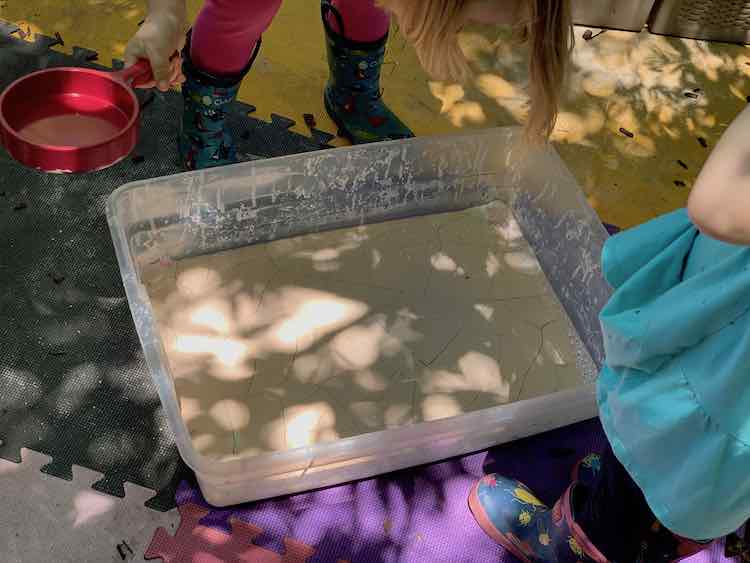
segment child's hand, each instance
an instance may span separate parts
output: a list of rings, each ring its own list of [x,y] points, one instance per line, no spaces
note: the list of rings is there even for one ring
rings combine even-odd
[[[130,40],[125,49],[125,66],[133,65],[138,59],[147,59],[150,63],[155,80],[137,85],[144,88],[156,87],[162,91],[167,91],[172,84],[185,82],[181,70],[181,60],[179,56],[170,59],[175,52],[179,52],[185,44],[185,34],[187,26],[183,10],[151,11],[138,31]]]

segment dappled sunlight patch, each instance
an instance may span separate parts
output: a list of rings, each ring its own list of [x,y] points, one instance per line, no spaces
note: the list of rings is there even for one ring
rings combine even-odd
[[[750,77],[750,55],[744,52],[743,52],[736,55],[734,59],[734,66],[737,72],[745,77]]]
[[[658,112],[657,118],[661,124],[666,125],[672,123],[675,118],[677,114],[676,109],[671,105],[664,104],[659,107]]]
[[[55,413],[63,418],[74,414],[88,399],[89,393],[94,392],[101,381],[101,370],[96,364],[87,362],[73,367],[63,375],[63,381],[53,394],[48,394],[47,399]],[[122,370],[117,371],[118,380],[123,376]],[[0,399],[0,405],[2,405],[2,399]]]
[[[474,308],[485,320],[489,322],[493,316],[495,311],[494,307],[488,305],[480,304],[474,304]]]
[[[619,82],[616,76],[608,72],[597,71],[590,74],[583,79],[582,84],[583,90],[588,94],[595,97],[607,98],[613,95],[617,90]]]
[[[113,58],[123,59],[126,47],[126,43],[121,41],[113,41],[111,44],[111,51]]]
[[[541,267],[535,256],[528,252],[518,251],[514,252],[509,252],[504,255],[504,260],[507,265],[514,270],[529,275],[538,275],[541,271]]]
[[[708,128],[714,127],[717,123],[717,119],[715,115],[707,113],[705,109],[700,108],[695,111],[695,118],[698,124],[703,127]]]
[[[460,404],[455,398],[448,394],[433,394],[423,398],[421,405],[421,418],[425,421],[437,420],[457,416],[464,413]]]
[[[386,406],[384,414],[384,423],[386,428],[393,428],[403,426],[413,421],[414,416],[412,402],[407,403],[399,403]]]
[[[458,102],[464,99],[465,91],[463,87],[457,84],[447,84],[443,82],[436,82],[434,81],[429,83],[429,89],[433,96],[441,102],[440,114],[448,113],[456,104]]]
[[[456,127],[462,127],[468,124],[477,125],[481,125],[487,121],[486,115],[480,103],[473,101],[458,101],[446,112],[452,124]]]
[[[143,11],[138,8],[133,8],[124,11],[123,16],[127,19],[131,21],[139,21],[139,19],[143,17]]]
[[[227,367],[231,367],[238,366],[249,356],[250,350],[247,343],[239,340],[229,339],[225,337],[218,337],[195,334],[177,334],[174,339],[174,350],[182,354],[191,355],[207,355],[212,357],[218,362]]]
[[[523,234],[519,224],[507,208],[502,212],[492,212],[488,211],[488,216],[491,221],[491,227],[500,240],[505,243],[511,245],[523,241]]]
[[[266,296],[262,305],[265,315],[274,320],[265,331],[260,344],[262,348],[275,351],[289,353],[305,350],[320,338],[346,326],[364,316],[369,309],[366,304],[340,297],[333,293],[326,293],[302,287],[285,287],[272,295]]]
[[[38,35],[44,33],[41,27],[35,23],[27,20],[20,20],[16,22],[19,30],[13,35],[29,43],[33,43],[38,39]]]
[[[729,85],[729,89],[733,96],[737,98],[738,100],[746,102],[747,100],[746,95],[742,89],[743,82],[739,81]]]
[[[103,430],[87,445],[87,452],[90,459],[96,459],[106,466],[112,467],[126,462],[131,459],[135,450],[135,439],[138,437],[133,435],[129,429],[111,429],[109,430]]]
[[[477,66],[482,66],[483,61],[490,57],[494,56],[495,48],[495,42],[491,41],[485,34],[477,31],[469,30],[464,30],[459,33],[459,45],[464,55],[469,62]]]
[[[475,82],[477,87],[482,94],[493,100],[501,108],[508,112],[515,121],[519,123],[523,122],[527,119],[529,110],[528,106],[529,100],[528,95],[518,86],[513,84],[504,78],[496,74],[488,73],[483,73],[476,78]]]
[[[620,159],[616,156],[612,154],[606,154],[601,156],[602,162],[605,167],[611,170],[617,170],[620,166]],[[591,190],[591,188],[595,187],[593,183],[592,173],[589,171],[586,182],[587,192]],[[597,207],[592,207],[593,209],[597,209]]]
[[[211,406],[209,412],[219,426],[228,431],[237,431],[248,426],[250,419],[250,412],[247,406],[238,400],[230,398],[226,398],[218,401]]]
[[[104,495],[92,490],[90,491],[81,491],[76,494],[73,500],[72,518],[74,528],[93,523],[102,516],[115,508],[116,500],[112,497]]]
[[[231,305],[225,301],[219,300],[214,300],[202,304],[190,312],[190,321],[195,326],[209,329],[220,334],[227,334],[233,329],[230,321],[231,315]]]
[[[440,272],[450,272],[460,274],[464,271],[459,271],[459,267],[453,258],[443,252],[439,252],[432,255],[430,259],[430,263],[434,269]]]
[[[196,397],[181,396],[179,399],[180,407],[183,419],[188,425],[192,420],[201,415],[202,409],[200,401]]]
[[[292,373],[295,379],[301,383],[312,383],[314,384],[319,383],[317,376],[319,372],[320,360],[318,354],[314,353],[300,355],[295,357],[292,366]]]
[[[319,402],[305,405],[300,405],[289,407],[285,411],[286,440],[289,448],[295,448],[313,445],[322,436],[326,441],[337,438],[335,432],[336,416],[331,406],[326,403]]]
[[[494,98],[497,105],[509,113],[514,120],[518,123],[525,123],[528,118],[529,112],[529,104],[527,98]]]
[[[371,392],[384,392],[388,387],[388,382],[382,375],[370,370],[359,370],[354,377],[354,383],[364,390]]]
[[[356,325],[346,328],[335,335],[331,341],[329,347],[335,359],[341,368],[348,369],[362,370],[371,367],[380,357],[381,343],[386,333],[385,318],[381,316],[368,325]]]
[[[639,158],[647,158],[656,154],[656,145],[653,139],[642,134],[639,134],[632,139],[621,137],[615,138],[614,143],[616,148],[623,154]]]
[[[720,55],[715,53],[711,50],[710,44],[702,41],[696,41],[682,38],[681,42],[688,52],[690,64],[698,71],[702,73],[710,81],[715,82],[719,80],[720,72],[725,71],[734,71],[736,67],[734,58],[725,53]]]
[[[683,40],[645,33],[618,32],[610,30],[593,41],[578,41],[574,52],[569,87],[571,95],[566,96],[565,111],[575,108],[579,113],[583,97],[598,98],[606,102],[604,124],[598,131],[588,132],[576,122],[565,127],[568,139],[558,131],[555,139],[570,142],[571,137],[581,144],[596,143],[589,146],[602,146],[601,132],[611,137],[617,150],[626,157],[647,158],[657,155],[657,143],[662,137],[669,142],[697,135],[709,136],[723,118],[714,101],[728,92],[734,98],[744,100],[747,94],[742,80],[750,74],[749,58],[745,52],[736,53],[735,47],[693,40]]]
[[[499,273],[501,269],[501,265],[499,260],[496,255],[492,253],[488,253],[485,263],[485,271],[488,278],[493,278]]]
[[[7,387],[5,392],[0,395],[0,411],[12,411],[20,409],[30,409],[36,402],[42,398],[44,388],[42,383],[39,378],[29,371],[12,368],[6,365],[3,370],[3,376],[6,381]]]
[[[552,139],[559,142],[563,142],[588,145],[593,147],[589,137],[598,133],[603,129],[605,122],[605,117],[603,112],[597,108],[588,108],[584,115],[580,115],[565,111],[560,112],[552,135]]]
[[[340,270],[342,266],[342,262],[346,259],[348,253],[355,251],[368,240],[368,236],[358,230],[356,230],[348,236],[343,243],[337,246],[326,246],[312,250],[304,250],[291,253],[292,258],[311,261],[315,270],[321,272],[334,272]]]
[[[209,452],[217,441],[216,435],[211,433],[206,433],[194,432],[191,434],[191,438],[193,445],[197,451],[202,452]]]
[[[610,127],[614,132],[621,133],[620,128],[625,129],[635,135],[639,132],[640,122],[631,101],[621,96],[618,96],[611,100],[608,106],[607,111],[608,117],[612,122]]]
[[[198,267],[189,269],[180,273],[177,277],[177,288],[182,296],[189,298],[201,297],[209,294],[221,286],[221,276],[217,271],[207,268]]]
[[[485,96],[492,98],[528,98],[525,94],[514,85],[497,74],[483,73],[477,77],[475,81],[478,88]]]

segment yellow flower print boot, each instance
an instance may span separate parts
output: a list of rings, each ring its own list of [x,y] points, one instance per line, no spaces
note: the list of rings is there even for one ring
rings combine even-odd
[[[487,475],[472,488],[469,498],[469,506],[479,526],[491,537],[523,562],[584,563],[588,562],[609,563],[607,559],[588,539],[579,526],[575,523],[571,501],[576,485],[571,486],[552,509],[547,508],[523,483],[496,475]]]

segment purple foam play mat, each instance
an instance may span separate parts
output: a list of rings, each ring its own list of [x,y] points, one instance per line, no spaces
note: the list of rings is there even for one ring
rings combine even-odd
[[[487,472],[496,471],[523,480],[547,503],[553,503],[567,485],[573,464],[584,454],[602,449],[605,440],[598,421],[590,421],[519,441],[484,452],[319,491],[215,510],[205,503],[196,485],[184,482],[177,492],[177,503],[194,517],[194,527],[203,530],[206,539],[200,540],[201,534],[192,533],[194,548],[182,544],[181,551],[193,553],[209,547],[200,545],[200,541],[217,545],[217,539],[249,534],[249,539],[227,541],[219,550],[226,560],[229,545],[239,546],[232,559],[243,561],[390,563],[451,562],[492,563],[516,561],[476,526],[467,507],[467,494],[474,481]],[[689,563],[715,563],[733,561],[723,556],[723,545],[719,543],[706,553],[690,558]],[[189,537],[186,529],[180,537]]]

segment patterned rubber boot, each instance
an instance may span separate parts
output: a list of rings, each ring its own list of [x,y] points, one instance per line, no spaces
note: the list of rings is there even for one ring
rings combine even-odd
[[[236,146],[227,126],[227,106],[235,101],[242,80],[250,69],[258,53],[260,46],[259,39],[250,61],[240,73],[232,76],[215,76],[195,67],[190,58],[190,32],[188,32],[186,45],[183,51],[183,73],[186,79],[182,86],[182,91],[184,106],[180,133],[178,142],[181,160],[187,171],[231,164],[237,160]]]
[[[337,9],[326,0],[322,0],[321,9],[326,35],[329,71],[329,79],[324,92],[324,102],[327,111],[339,129],[340,133],[353,144],[357,144],[414,137],[413,132],[382,102],[382,91],[380,87],[380,76],[385,54],[387,35],[380,40],[369,43],[351,41],[344,36],[343,19]],[[328,23],[329,14],[338,21],[340,33],[335,32]]]
[[[577,485],[571,485],[552,509],[547,508],[531,491],[520,482],[495,475],[488,475],[479,481],[472,490],[469,497],[469,506],[480,527],[493,539],[523,562],[582,563],[586,562],[609,563],[605,556],[590,542],[579,526],[575,523],[571,499]]]
[[[643,541],[640,557],[636,563],[672,563],[688,558],[709,548],[713,542],[698,542],[677,536],[665,528],[657,521],[652,526],[648,535]],[[572,474],[572,481],[588,487],[593,486],[601,469],[601,456],[593,453],[581,459],[574,468]]]
[[[601,455],[592,453],[586,456],[577,462],[572,471],[572,482],[579,482],[588,487],[592,486],[595,482],[598,475],[601,469]]]

